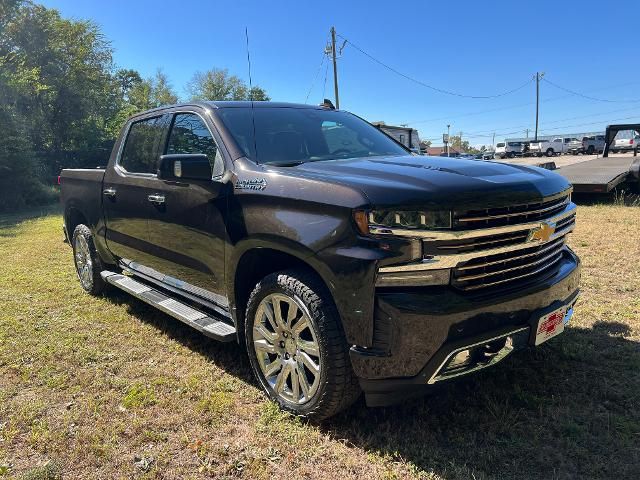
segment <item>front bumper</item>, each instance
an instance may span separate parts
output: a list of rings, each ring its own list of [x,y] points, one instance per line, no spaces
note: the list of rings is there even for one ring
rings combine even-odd
[[[519,290],[476,295],[465,294],[448,287],[431,287],[400,291],[379,292],[376,297],[375,327],[377,343],[371,350],[353,346],[350,353],[353,368],[365,393],[368,404],[372,406],[387,405],[421,393],[433,383],[433,379],[445,361],[452,353],[468,346],[505,337],[514,332],[513,349],[523,348],[532,343],[530,331],[540,317],[561,306],[571,306],[577,300],[580,272],[579,259],[567,248],[556,270],[546,278]]]

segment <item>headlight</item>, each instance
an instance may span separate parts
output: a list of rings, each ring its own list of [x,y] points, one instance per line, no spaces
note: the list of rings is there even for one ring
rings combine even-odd
[[[451,211],[423,210],[384,210],[373,210],[368,213],[368,221],[369,227],[385,227],[393,229],[446,229],[451,228]]]

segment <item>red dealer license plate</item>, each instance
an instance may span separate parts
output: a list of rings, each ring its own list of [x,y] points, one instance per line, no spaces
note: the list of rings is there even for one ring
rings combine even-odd
[[[564,320],[567,310],[566,305],[540,318],[538,323],[536,332],[535,345],[539,345],[548,340],[563,332],[565,323]]]

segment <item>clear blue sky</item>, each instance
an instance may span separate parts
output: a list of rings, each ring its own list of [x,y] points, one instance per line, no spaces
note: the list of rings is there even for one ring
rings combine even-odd
[[[160,67],[168,75],[179,96],[186,96],[184,87],[195,71],[218,67],[247,79],[244,28],[248,26],[254,83],[263,87],[275,101],[303,102],[317,73],[308,103],[319,103],[323,97],[325,69],[318,70],[330,27],[379,60],[416,79],[442,89],[477,96],[497,94],[520,86],[538,71],[545,71],[547,80],[585,95],[612,100],[633,100],[637,102],[601,102],[573,96],[541,81],[541,134],[603,130],[607,122],[640,120],[640,53],[638,47],[638,20],[640,16],[637,0],[611,3],[600,1],[418,1],[322,1],[190,1],[112,0],[108,1],[44,0],[46,6],[56,8],[65,16],[96,21],[114,47],[117,66],[136,69],[144,76],[150,76]],[[423,138],[438,138],[450,123],[452,134],[460,131],[473,144],[491,143],[491,132],[498,132],[496,140],[509,136],[524,136],[525,129],[534,127],[535,84],[498,99],[469,99],[440,94],[390,72],[347,44],[338,62],[341,106],[370,120],[414,126]],[[325,97],[333,98],[332,69],[328,70]]]

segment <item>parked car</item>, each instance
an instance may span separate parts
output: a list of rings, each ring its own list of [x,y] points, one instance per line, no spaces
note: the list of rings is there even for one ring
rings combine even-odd
[[[617,138],[614,140],[614,144],[611,148],[612,153],[624,152],[628,152],[638,148],[638,143],[640,140],[640,136],[636,136],[631,138]]]
[[[479,158],[483,160],[490,160],[495,158],[495,150],[487,150],[481,153],[480,153],[478,158]]]
[[[566,153],[569,151],[569,145],[573,142],[580,142],[576,137],[559,137],[551,140],[544,140],[532,141],[530,145],[530,153],[539,157],[545,155],[549,157],[559,154]]]
[[[574,227],[576,207],[571,201],[571,188],[566,179],[550,171],[529,167],[441,158],[417,156],[359,117],[330,107],[261,102],[193,102],[139,113],[128,120],[116,142],[106,169],[64,169],[61,175],[64,233],[72,248],[79,284],[88,294],[99,295],[115,286],[218,341],[236,341],[245,349],[260,388],[284,409],[305,418],[322,419],[346,408],[364,391],[368,405],[386,405],[417,395],[440,383],[494,365],[517,349],[539,345],[563,331],[578,295],[579,260],[565,242]]]
[[[590,155],[596,153],[601,153],[603,152],[606,140],[604,135],[593,135],[591,136],[584,137],[582,142],[583,146],[583,153]]]
[[[497,143],[494,154],[494,158],[502,158],[500,159],[509,158],[513,158],[522,154],[523,150],[523,143],[514,141],[512,142],[503,142]]]

